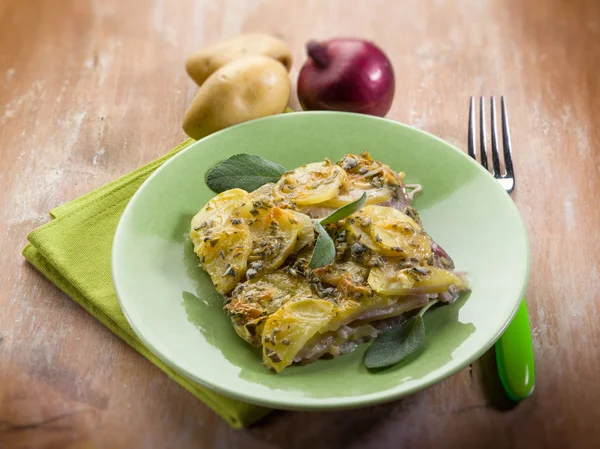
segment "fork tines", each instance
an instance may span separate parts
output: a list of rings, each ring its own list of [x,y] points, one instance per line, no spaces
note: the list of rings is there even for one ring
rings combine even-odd
[[[498,145],[496,115],[495,98],[491,96],[490,105],[491,150],[492,166],[491,172],[495,178],[499,180],[508,193],[511,193],[514,188],[514,176],[511,152],[510,135],[505,100],[502,95],[501,100],[502,130],[503,138],[504,174],[501,170]],[[485,123],[485,104],[484,97],[480,97],[480,118],[479,122],[480,132],[480,162],[485,168],[489,170],[488,156]],[[477,160],[477,154],[475,142],[475,99],[471,96],[470,101],[468,133],[468,153],[473,159]]]

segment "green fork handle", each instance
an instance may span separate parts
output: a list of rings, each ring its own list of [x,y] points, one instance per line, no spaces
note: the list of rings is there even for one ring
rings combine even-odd
[[[526,398],[532,394],[535,384],[535,371],[532,340],[529,321],[525,299],[523,299],[517,313],[504,333],[497,342],[495,346],[498,374],[508,397],[515,402]]]

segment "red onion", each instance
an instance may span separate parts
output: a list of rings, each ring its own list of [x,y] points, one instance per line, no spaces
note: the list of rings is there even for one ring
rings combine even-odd
[[[395,83],[393,69],[391,63],[384,53],[374,44],[364,40],[349,38],[340,38],[323,42],[311,41],[306,45],[309,58],[301,69],[298,80],[298,98],[304,110],[330,110],[362,113],[384,117],[390,109],[394,95]]]

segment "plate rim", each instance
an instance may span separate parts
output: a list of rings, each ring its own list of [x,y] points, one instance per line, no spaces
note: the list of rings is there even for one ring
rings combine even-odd
[[[530,275],[530,248],[529,237],[522,217],[514,201],[489,172],[480,164],[454,145],[432,134],[412,126],[391,119],[356,113],[329,111],[296,111],[283,114],[279,114],[248,121],[223,129],[192,143],[165,161],[143,182],[129,200],[118,222],[111,250],[111,276],[115,293],[121,309],[129,325],[145,347],[156,357],[167,366],[183,376],[216,393],[251,404],[274,408],[292,410],[333,410],[357,408],[390,402],[428,388],[452,376],[479,358],[493,346],[512,321],[525,297]],[[145,338],[144,334],[130,317],[119,290],[117,281],[118,273],[117,248],[122,237],[125,218],[131,213],[136,198],[141,195],[145,187],[168,165],[187,152],[193,151],[205,140],[217,138],[222,134],[238,128],[250,126],[258,122],[285,120],[292,119],[300,114],[304,115],[339,116],[350,116],[364,120],[381,121],[419,133],[437,141],[462,156],[490,178],[505,196],[516,215],[524,238],[525,248],[525,271],[519,296],[520,300],[516,301],[508,319],[496,334],[477,351],[456,366],[410,388],[399,389],[400,384],[385,390],[353,396],[318,398],[304,396],[295,398],[285,397],[284,401],[263,397],[225,388],[218,384],[201,378],[174,362]]]

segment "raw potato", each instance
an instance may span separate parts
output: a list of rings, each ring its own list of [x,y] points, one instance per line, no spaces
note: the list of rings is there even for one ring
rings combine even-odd
[[[283,65],[271,58],[264,56],[248,56],[225,65],[211,75],[198,90],[185,115],[183,123],[183,128],[187,135],[197,140],[222,129],[247,121],[284,112],[287,106],[290,95],[290,84],[288,75]]]
[[[238,59],[248,56],[255,55],[261,55],[273,58],[281,63],[289,71],[292,63],[292,59],[290,51],[282,40],[271,35],[262,33],[254,33],[252,34],[243,34],[228,40],[203,48],[188,58],[186,65],[186,70],[189,75],[198,85],[202,85],[210,75],[223,66]]]

